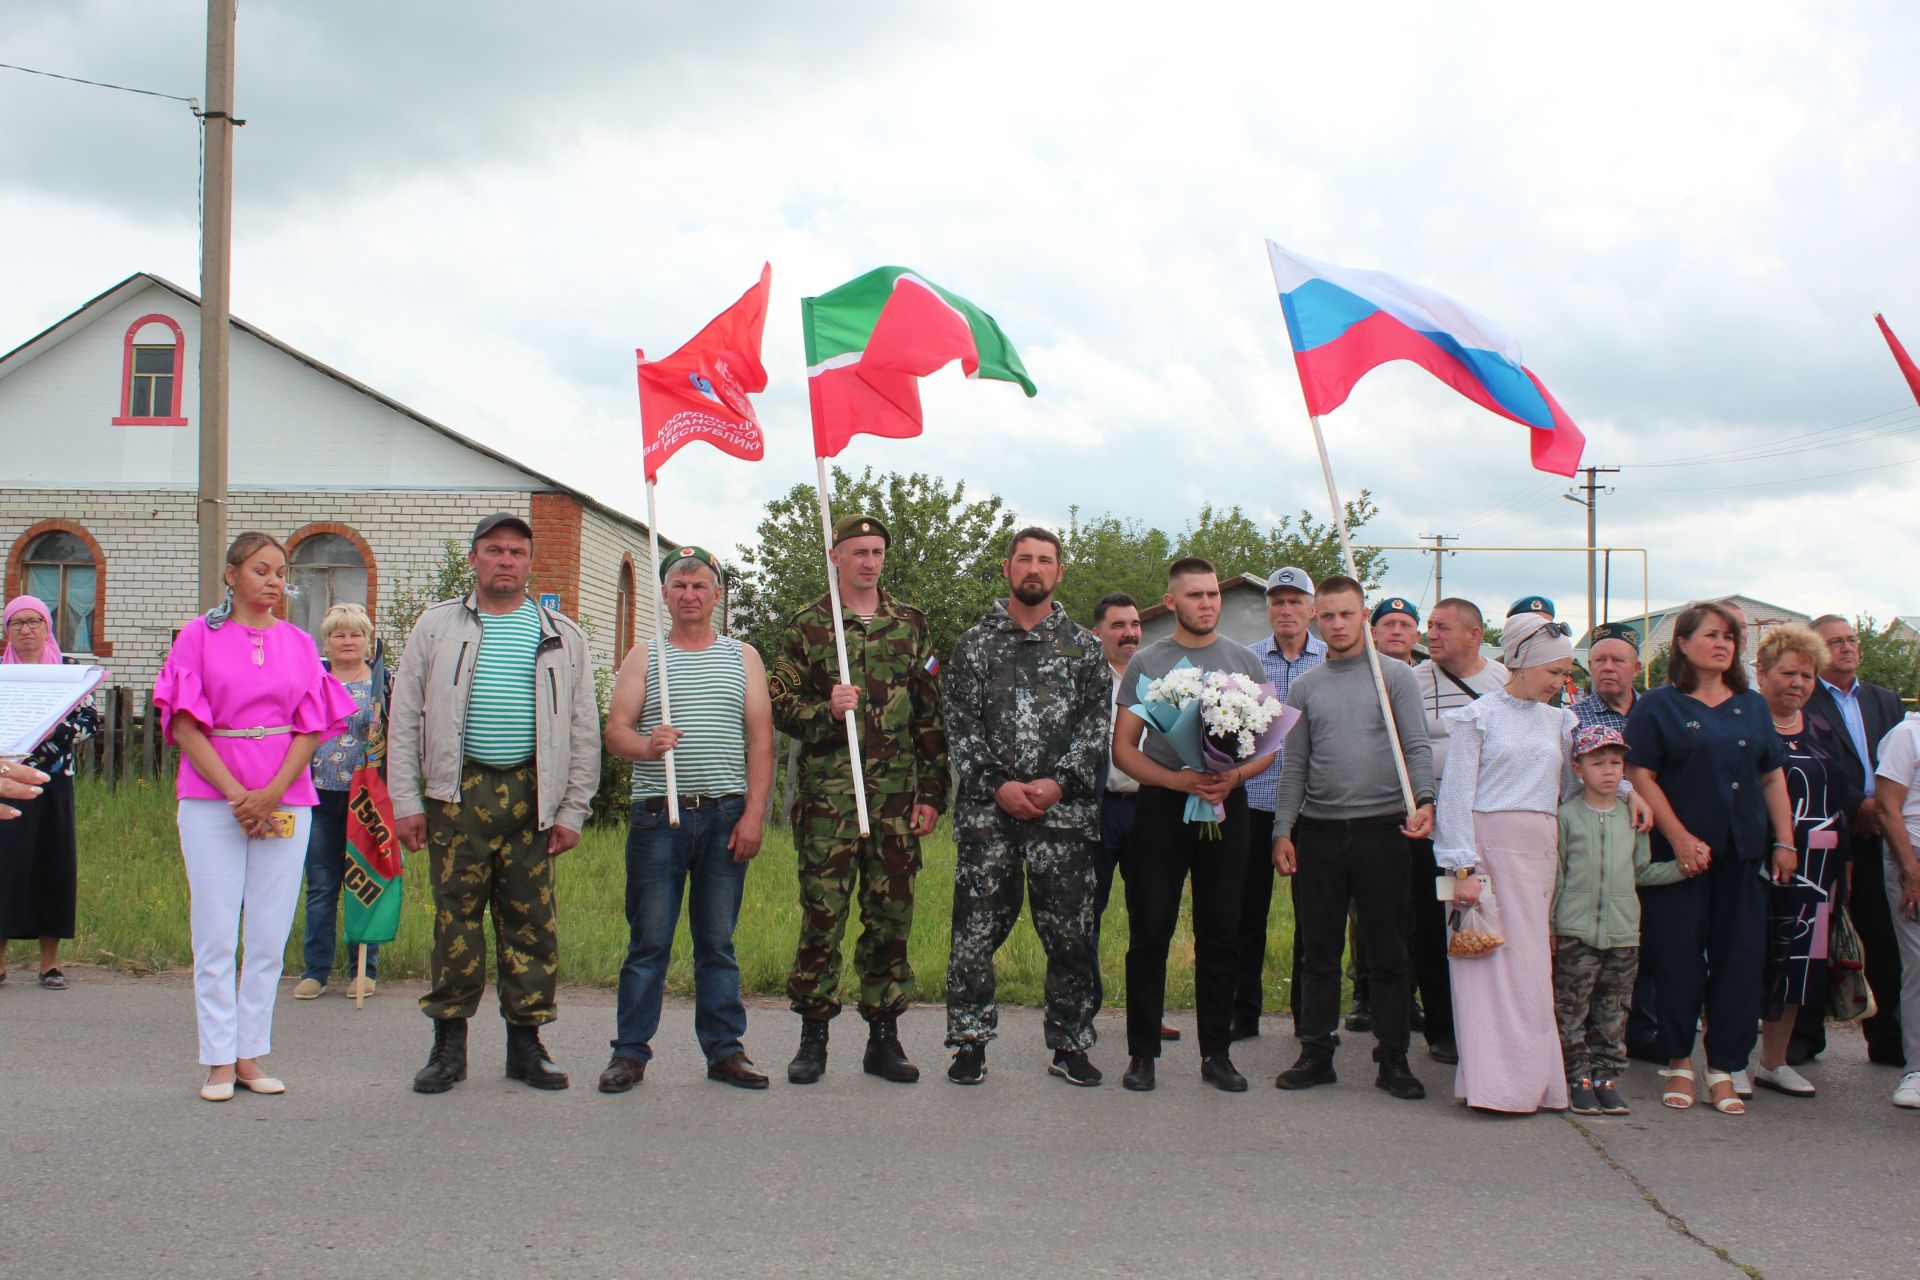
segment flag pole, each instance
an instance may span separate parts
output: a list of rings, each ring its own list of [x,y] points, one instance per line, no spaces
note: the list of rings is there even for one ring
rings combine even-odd
[[[1365,650],[1380,707],[1392,747],[1392,756],[1408,819],[1412,820],[1416,807],[1399,733],[1384,679],[1379,657],[1371,635],[1371,627],[1363,622],[1362,631]],[[1340,499],[1318,414],[1309,414],[1312,430],[1332,509],[1346,573],[1356,581],[1361,581],[1351,545],[1343,506]]]
[[[816,455],[818,497],[824,548],[827,555],[829,592],[841,684],[851,684],[837,572],[831,558],[833,540],[827,486],[826,459]],[[859,834],[863,837],[871,835],[855,710],[848,709],[845,719]]]
[[[357,1010],[363,1008],[364,1002],[364,986],[366,977],[367,947],[365,943],[357,944],[356,979],[354,987],[355,1006]]]
[[[661,725],[670,725],[671,717],[664,636],[661,624],[664,601],[660,577],[658,525],[656,515],[655,481],[650,475],[646,482],[647,518],[651,567],[653,655],[657,659],[658,677],[657,683],[661,712]],[[678,828],[680,824],[677,794],[677,779],[674,752],[670,747],[664,755],[666,800],[670,828]]]

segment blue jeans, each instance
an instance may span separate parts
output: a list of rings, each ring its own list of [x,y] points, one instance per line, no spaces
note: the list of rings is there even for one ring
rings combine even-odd
[[[630,949],[617,983],[617,1037],[610,1043],[615,1055],[650,1061],[650,1040],[658,1026],[670,954],[686,883],[694,966],[696,1036],[709,1065],[741,1052],[746,1019],[732,937],[742,903],[747,862],[734,862],[726,844],[744,811],[744,798],[730,795],[712,807],[681,808],[679,829],[669,827],[667,813],[650,811],[637,802],[631,807],[627,857],[626,915],[630,928]]]
[[[317,789],[318,802],[313,809],[305,866],[306,888],[305,900],[304,967],[302,976],[325,984],[329,979],[335,959],[335,933],[346,858],[346,833],[349,792]],[[378,944],[367,946],[367,976],[377,977]]]

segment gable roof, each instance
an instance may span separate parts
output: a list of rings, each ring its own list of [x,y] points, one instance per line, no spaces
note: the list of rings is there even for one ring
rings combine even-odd
[[[326,376],[466,448],[530,476],[552,490],[565,493],[598,512],[647,532],[645,522],[430,418],[231,314],[229,325]],[[137,272],[99,294],[0,357],[0,379],[56,347],[92,323],[98,313],[113,308],[151,286],[166,289],[196,309],[202,304],[200,296],[154,273]]]
[[[1656,609],[1645,615],[1617,618],[1612,621],[1635,625],[1641,632],[1643,646],[1656,636],[1671,619],[1694,603],[1704,602],[1736,604],[1750,615],[1769,611],[1793,620],[1808,621],[1812,615],[1735,592],[1722,595],[1697,597],[1694,601]],[[1579,651],[1590,649],[1590,631],[1581,636],[1574,647]]]

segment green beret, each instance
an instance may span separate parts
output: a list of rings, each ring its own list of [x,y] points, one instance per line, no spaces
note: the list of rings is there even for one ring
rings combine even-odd
[[[859,514],[842,516],[833,526],[833,545],[837,546],[851,538],[865,536],[879,536],[890,547],[890,534],[885,524],[875,517]]]
[[[671,570],[683,561],[692,560],[706,565],[713,573],[716,583],[724,583],[724,572],[716,557],[706,549],[696,546],[685,546],[666,551],[661,562],[660,575],[661,582],[665,583]]]
[[[1641,647],[1641,637],[1638,629],[1630,624],[1615,622],[1604,622],[1594,627],[1591,632],[1589,648],[1603,640],[1614,639],[1626,642],[1638,653]]]

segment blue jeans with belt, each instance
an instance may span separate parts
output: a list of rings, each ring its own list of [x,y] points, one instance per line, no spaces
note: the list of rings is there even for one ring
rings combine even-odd
[[[346,834],[349,792],[339,790],[317,789],[318,802],[313,809],[305,865],[306,887],[302,977],[325,984],[329,980],[336,953],[336,929],[346,858]],[[367,945],[367,976],[377,977],[378,943]]]
[[[734,861],[726,846],[744,811],[744,796],[732,795],[698,807],[681,806],[679,828],[670,828],[667,813],[638,800],[631,806],[627,858],[626,916],[630,927],[630,949],[617,983],[617,1037],[610,1043],[614,1054],[646,1062],[652,1058],[650,1042],[658,1027],[668,965],[684,888],[687,898],[694,967],[696,1036],[709,1066],[742,1051],[745,1020],[733,935],[743,897],[747,863]]]

